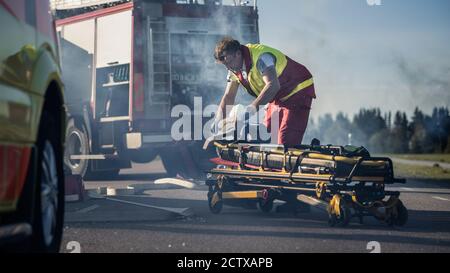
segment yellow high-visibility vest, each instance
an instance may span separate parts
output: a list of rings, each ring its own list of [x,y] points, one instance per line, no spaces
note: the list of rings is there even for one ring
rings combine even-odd
[[[262,75],[258,70],[256,64],[260,56],[265,53],[270,53],[276,58],[275,67],[277,78],[282,74],[286,67],[288,62],[287,57],[280,51],[265,45],[257,44],[247,44],[246,46],[249,50],[251,59],[253,64],[247,76],[247,80],[253,92],[258,97],[265,84]],[[310,78],[296,85],[287,95],[280,99],[281,101],[285,101],[292,96],[303,89],[307,88],[313,84],[313,80],[314,79]],[[239,79],[235,74],[233,79],[239,81]]]

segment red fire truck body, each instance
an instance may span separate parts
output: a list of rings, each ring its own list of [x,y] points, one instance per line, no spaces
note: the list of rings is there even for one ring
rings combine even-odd
[[[112,1],[108,4],[56,10],[56,14],[60,19],[56,22],[61,44],[62,65],[64,81],[66,85],[66,100],[70,116],[68,123],[65,162],[73,173],[81,174],[86,178],[99,175],[105,177],[117,174],[120,169],[131,167],[131,161],[142,163],[151,161],[156,155],[160,156],[167,171],[173,175],[198,176],[207,164],[207,155],[200,149],[202,140],[194,140],[194,132],[184,141],[174,141],[171,130],[175,118],[170,114],[175,105],[185,105],[194,112],[194,101],[201,99],[201,105],[218,104],[225,86],[226,70],[214,62],[213,54],[215,44],[223,35],[230,35],[239,39],[242,43],[259,42],[257,5],[225,5],[220,1],[191,1],[137,0],[132,2],[124,1]],[[203,123],[206,117],[200,117]]]

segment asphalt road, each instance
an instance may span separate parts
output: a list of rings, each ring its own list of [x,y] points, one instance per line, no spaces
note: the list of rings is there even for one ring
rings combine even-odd
[[[326,212],[314,207],[310,213],[293,214],[272,212],[266,214],[258,210],[225,206],[221,214],[215,215],[209,211],[206,198],[207,188],[200,184],[191,190],[172,185],[154,185],[153,180],[164,177],[164,170],[159,162],[146,165],[135,165],[133,169],[121,173],[121,181],[97,181],[85,182],[86,189],[94,189],[101,186],[124,188],[128,185],[142,184],[147,186],[135,195],[114,196],[110,199],[100,198],[91,198],[82,202],[66,203],[66,219],[61,252],[107,252],[206,253],[227,252],[238,253],[261,252],[265,253],[302,252],[351,252],[366,253],[372,250],[370,242],[375,241],[381,252],[450,252],[450,182],[435,183],[409,180],[407,184],[393,187],[401,192],[401,199],[409,211],[409,221],[404,227],[398,228],[389,227],[372,218],[365,218],[362,226],[355,218],[347,228],[328,227]],[[177,208],[182,214],[154,207]]]

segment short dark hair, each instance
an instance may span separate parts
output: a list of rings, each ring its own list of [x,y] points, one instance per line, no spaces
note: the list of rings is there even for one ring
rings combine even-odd
[[[216,60],[219,60],[219,58],[225,51],[228,53],[234,53],[240,50],[241,45],[239,41],[236,40],[229,36],[227,36],[223,38],[216,44],[214,56]]]

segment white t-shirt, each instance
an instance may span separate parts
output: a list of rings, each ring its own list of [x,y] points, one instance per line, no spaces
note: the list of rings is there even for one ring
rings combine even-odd
[[[269,53],[263,53],[258,59],[256,65],[256,67],[261,74],[265,72],[267,68],[275,66],[276,62],[275,56],[273,54]],[[227,80],[228,82],[233,81],[237,81],[237,79],[234,74],[230,71],[228,71]],[[245,71],[245,65],[243,65],[242,72],[244,79],[247,79],[247,74]]]

